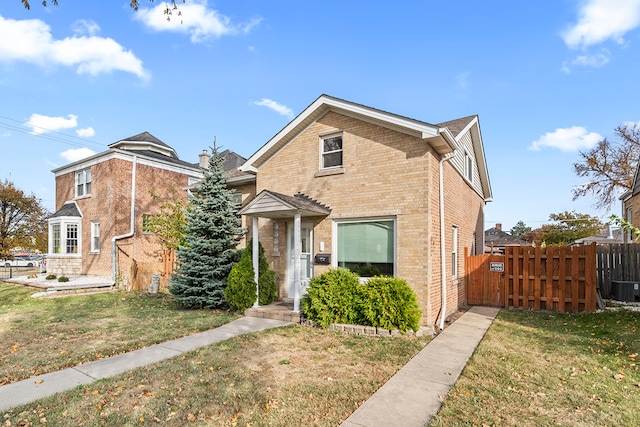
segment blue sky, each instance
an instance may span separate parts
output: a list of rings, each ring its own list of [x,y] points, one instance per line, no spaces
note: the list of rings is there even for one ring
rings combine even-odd
[[[124,1],[59,0],[59,6],[42,7],[38,0],[26,11],[19,0],[4,0],[0,12],[0,179],[9,179],[28,193],[34,192],[51,211],[55,208],[55,183],[51,169],[105,149],[111,143],[147,130],[176,149],[182,160],[197,162],[197,155],[214,143],[248,157],[322,93],[431,123],[437,123],[478,113],[495,201],[487,204],[485,229],[500,221],[508,231],[519,219],[535,228],[547,222],[550,214],[571,210],[605,218],[609,212],[593,210],[594,198],[572,199],[571,188],[582,183],[571,170],[580,150],[587,150],[603,138],[613,138],[616,125],[640,122],[640,0],[566,0],[533,2],[424,0],[395,2],[327,0],[320,2],[187,0],[169,23],[162,12],[164,3],[142,1],[137,13]]]

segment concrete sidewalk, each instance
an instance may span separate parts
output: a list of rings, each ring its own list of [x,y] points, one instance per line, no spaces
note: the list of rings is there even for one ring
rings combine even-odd
[[[170,358],[195,349],[240,335],[292,324],[284,321],[262,318],[244,317],[219,327],[211,330],[155,345],[120,355],[107,358],[12,383],[0,387],[0,412],[45,397],[74,388],[79,385],[92,383],[97,380],[110,377],[143,366]]]
[[[445,397],[459,376],[476,347],[495,318],[500,309],[485,307],[473,307],[447,328],[426,346],[346,420],[340,425],[344,427],[399,427],[426,426],[439,409]]]

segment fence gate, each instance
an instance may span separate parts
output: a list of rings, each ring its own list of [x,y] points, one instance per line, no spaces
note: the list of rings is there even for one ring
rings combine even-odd
[[[484,255],[468,256],[465,252],[466,268],[467,303],[473,305],[485,305],[566,312],[593,312],[596,308],[596,245],[586,246],[537,248],[524,246],[507,247],[504,255]]]

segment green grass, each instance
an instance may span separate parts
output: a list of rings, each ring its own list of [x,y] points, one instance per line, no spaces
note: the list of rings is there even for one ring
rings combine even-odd
[[[123,426],[150,424],[168,426],[181,426],[186,424],[216,426],[335,426],[345,419],[427,343],[429,338],[384,338],[346,335],[335,331],[301,326],[290,326],[237,337],[146,367],[15,408],[0,416],[7,425],[24,425],[44,423],[48,425]]]
[[[431,422],[431,426],[617,426],[637,425],[640,414],[640,375],[637,359],[640,352],[640,313],[625,310],[591,314],[567,314],[502,310],[498,316],[447,397],[440,411]]]
[[[152,295],[141,293],[127,293],[119,292],[45,299],[32,299],[35,290],[12,284],[0,283],[0,385],[86,362],[126,352],[219,326],[236,318],[228,312],[207,310],[182,310],[175,308],[171,295],[163,293]]]

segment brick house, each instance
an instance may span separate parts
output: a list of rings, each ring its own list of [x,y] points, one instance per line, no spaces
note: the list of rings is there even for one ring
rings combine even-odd
[[[466,301],[463,254],[466,248],[470,254],[482,253],[484,246],[484,206],[492,197],[478,116],[470,116],[434,125],[333,97],[322,95],[249,158],[239,169],[243,174],[243,206],[240,211],[249,227],[249,235],[255,235],[253,253],[257,259],[257,240],[261,242],[271,266],[277,273],[280,297],[293,299],[295,312],[309,279],[333,267],[342,266],[357,272],[364,279],[375,274],[388,274],[406,279],[416,292],[422,312],[422,325],[432,325],[455,311]]]
[[[485,253],[500,253],[504,254],[505,248],[509,246],[530,246],[530,243],[514,236],[502,230],[502,224],[498,222],[495,226],[489,229],[485,230]]]
[[[200,155],[200,161],[195,163],[180,160],[175,150],[149,133],[145,132],[109,145],[108,150],[52,170],[56,181],[56,211],[49,219],[49,242],[47,271],[59,275],[95,275],[109,277],[114,280],[119,274],[126,285],[133,267],[138,263],[158,261],[161,248],[157,239],[143,229],[145,217],[159,211],[159,202],[152,197],[150,191],[166,200],[176,197],[186,200],[188,186],[203,178],[202,167],[206,167],[210,156],[205,152]],[[235,168],[246,159],[239,157],[229,156],[230,168]]]
[[[637,228],[640,228],[640,162],[635,173],[632,188],[620,196],[620,199],[622,203],[622,210],[621,217]],[[638,237],[627,231],[623,233],[623,239],[624,243],[633,243]]]

